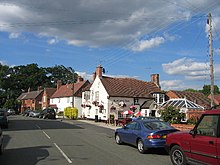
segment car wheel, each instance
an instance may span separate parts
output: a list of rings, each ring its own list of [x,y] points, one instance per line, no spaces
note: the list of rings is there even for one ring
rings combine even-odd
[[[43,119],[46,119],[48,117],[45,115],[44,114]]]
[[[188,164],[186,162],[186,158],[184,153],[182,149],[177,145],[175,145],[175,146],[171,148],[170,155],[171,160],[173,164],[174,165],[184,165]]]
[[[120,136],[117,134],[116,133],[115,138],[116,143],[120,145],[121,143],[122,145],[122,142]]]
[[[142,140],[140,138],[137,143],[137,147],[139,152],[143,154],[144,153],[147,151],[144,149],[144,144]]]

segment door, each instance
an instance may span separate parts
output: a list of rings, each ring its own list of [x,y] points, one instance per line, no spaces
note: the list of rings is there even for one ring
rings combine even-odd
[[[218,163],[217,154],[217,143],[219,143],[219,139],[217,138],[218,134],[217,136],[218,121],[219,117],[218,115],[204,115],[199,124],[197,125],[196,129],[196,133],[194,137],[192,138],[190,143],[191,149],[192,159],[197,161],[201,161],[209,164],[216,165],[220,163]]]

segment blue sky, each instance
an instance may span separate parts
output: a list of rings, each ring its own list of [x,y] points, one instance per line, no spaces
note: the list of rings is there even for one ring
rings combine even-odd
[[[75,71],[86,79],[90,79],[96,67],[100,64],[106,69],[106,75],[116,77],[130,77],[140,79],[146,81],[150,81],[150,74],[159,73],[162,90],[181,90],[189,88],[198,89],[202,89],[204,84],[210,84],[209,67],[209,52],[208,35],[207,16],[210,11],[212,15],[213,51],[214,60],[215,84],[220,86],[220,1],[214,0],[194,0],[193,2],[188,0],[183,1],[175,0],[159,0],[153,1],[139,0],[135,1],[131,0],[97,0],[99,1],[89,0],[72,1],[66,0],[46,0],[42,1],[28,0],[10,0],[4,1],[0,0],[0,62],[11,67],[18,65],[25,65],[33,63],[37,63],[39,67],[48,67],[58,65],[63,65],[67,67],[72,67]]]

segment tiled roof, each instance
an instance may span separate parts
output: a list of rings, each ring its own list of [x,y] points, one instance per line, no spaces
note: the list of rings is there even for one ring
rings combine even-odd
[[[160,88],[158,88],[156,84],[152,82],[146,82],[144,81],[131,78],[115,78],[103,76],[101,79],[101,81],[103,84],[109,95],[109,96],[120,97],[151,97],[151,95],[150,94],[154,92],[162,92]]]
[[[32,91],[24,93],[21,94],[18,98],[18,100],[23,100],[32,99],[36,99],[38,95],[39,96],[43,91],[44,90],[40,90],[38,91]]]
[[[220,104],[220,94],[216,95],[214,95],[214,99],[216,104]]]
[[[53,98],[68,97],[72,96],[73,94],[72,88],[72,84],[65,84],[67,85],[63,85],[50,97]],[[80,92],[79,94],[79,90],[83,88],[83,87],[90,82],[86,81],[82,81],[80,82],[74,83],[74,95],[77,96],[75,95],[79,96]]]
[[[200,92],[192,92],[184,91],[180,91],[170,90],[172,91],[168,91],[173,93],[177,96],[175,97],[171,97],[174,98],[186,98],[186,99],[191,101],[197,104],[207,108],[209,109],[210,107],[210,99],[202,93]]]
[[[50,97],[55,93],[57,89],[55,88],[45,88],[46,92],[48,97]]]

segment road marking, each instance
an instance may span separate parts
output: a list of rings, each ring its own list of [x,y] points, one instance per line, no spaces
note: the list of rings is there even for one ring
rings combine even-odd
[[[49,140],[50,138],[50,137],[46,132],[42,130],[42,131]]]
[[[40,126],[36,125],[37,128],[40,129],[41,129]]]
[[[68,157],[60,148],[56,143],[53,143],[55,146],[60,152],[68,162],[70,164],[72,164],[72,162]]]

